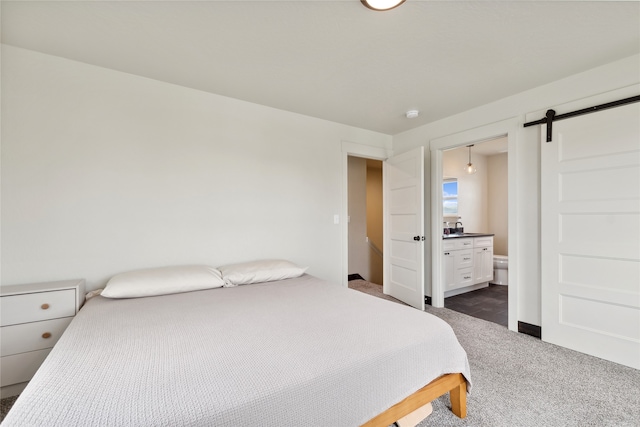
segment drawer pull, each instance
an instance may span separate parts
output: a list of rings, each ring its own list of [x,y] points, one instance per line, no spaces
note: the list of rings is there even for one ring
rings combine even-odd
[[[51,337],[53,335],[49,332],[46,332],[42,334],[42,338],[47,339]]]
[[[49,304],[46,303],[41,305],[41,309],[46,310],[50,307]]]

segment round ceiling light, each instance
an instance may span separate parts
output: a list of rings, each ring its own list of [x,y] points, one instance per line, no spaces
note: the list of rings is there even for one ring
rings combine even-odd
[[[360,0],[367,8],[378,11],[384,11],[392,9],[402,4],[406,0]]]
[[[415,118],[419,116],[419,111],[417,110],[410,110],[405,113],[406,117],[410,119]]]

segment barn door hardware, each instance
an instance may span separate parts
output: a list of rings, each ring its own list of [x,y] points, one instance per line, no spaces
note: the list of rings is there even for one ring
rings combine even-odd
[[[556,121],[599,111],[637,102],[640,102],[640,95],[619,100],[607,103],[563,114],[557,115],[555,111],[551,109],[546,112],[545,118],[539,120],[526,123],[522,126],[527,127],[536,125],[547,124],[547,129],[546,142],[551,142],[552,138],[552,123]]]

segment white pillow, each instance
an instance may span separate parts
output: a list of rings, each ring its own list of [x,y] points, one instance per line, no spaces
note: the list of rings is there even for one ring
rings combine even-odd
[[[111,278],[100,296],[111,298],[131,298],[161,295],[222,287],[224,282],[219,271],[212,267],[201,265],[186,265],[182,266],[173,266],[131,271],[116,275]]]
[[[218,269],[221,273],[226,287],[249,284],[287,279],[301,276],[306,271],[308,267],[300,267],[286,260],[271,259],[269,260],[260,260],[249,262],[235,264],[218,267]]]

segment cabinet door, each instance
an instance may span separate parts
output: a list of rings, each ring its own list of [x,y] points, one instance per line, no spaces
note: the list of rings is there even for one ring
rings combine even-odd
[[[475,284],[483,282],[486,274],[485,269],[484,254],[486,248],[474,248],[474,256],[475,260],[473,268],[473,283]]]
[[[493,252],[492,247],[479,247],[474,250],[474,257],[473,280],[474,284],[486,282],[493,280]]]
[[[445,251],[443,255],[443,261],[444,281],[445,279],[444,287],[445,291],[455,288],[455,257],[453,251]]]
[[[483,248],[483,262],[482,260],[484,273],[483,281],[491,281],[494,279],[493,260],[493,247]]]

